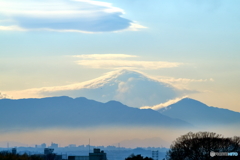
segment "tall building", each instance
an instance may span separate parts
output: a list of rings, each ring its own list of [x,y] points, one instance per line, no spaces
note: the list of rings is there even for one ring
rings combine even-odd
[[[44,142],[42,145],[41,143],[41,148],[46,148],[46,144]]]
[[[76,147],[76,144],[69,144],[68,147],[72,148]]]
[[[47,155],[52,154],[54,150],[55,149],[49,148],[44,148],[44,154]]]
[[[89,156],[68,156],[68,160],[107,160],[106,153],[104,153],[104,151],[99,150],[101,149],[94,148],[93,153],[89,153]]]
[[[50,149],[51,148],[58,148],[58,144],[54,143],[51,143]]]
[[[12,148],[12,154],[17,154],[17,148]]]
[[[152,159],[154,160],[158,160],[159,154],[158,150],[156,151],[152,151]]]
[[[100,149],[94,148],[94,152],[93,153],[89,153],[89,160],[107,160],[106,155],[107,154],[103,152],[105,151],[100,151]]]

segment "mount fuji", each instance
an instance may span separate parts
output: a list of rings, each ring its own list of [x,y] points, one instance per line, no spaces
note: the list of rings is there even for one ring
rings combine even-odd
[[[68,85],[64,86],[48,87],[26,90],[26,92],[30,92],[35,94],[35,96],[26,98],[33,98],[37,97],[40,98],[44,97],[61,96],[68,96],[73,98],[80,97],[84,97],[105,103],[111,100],[115,100],[120,102],[126,105],[139,108],[143,106],[152,106],[161,103],[163,103],[171,99],[184,96],[193,91],[185,90],[181,90],[174,87],[169,84],[160,81],[145,75],[137,71],[124,69],[110,72],[98,78],[89,81]]]

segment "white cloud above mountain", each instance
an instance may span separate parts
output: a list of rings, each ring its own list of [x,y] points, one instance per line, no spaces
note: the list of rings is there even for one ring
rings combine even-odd
[[[132,60],[130,60],[126,59],[129,58],[134,58],[139,57],[134,55],[118,54],[94,54],[90,55],[83,55],[73,56],[78,58],[81,60],[76,61],[78,65],[80,65],[86,67],[92,68],[113,69],[127,68],[132,69],[150,69],[152,70],[164,68],[171,68],[180,66],[182,63],[175,62],[155,61]]]
[[[6,0],[2,0],[0,3],[0,30],[32,31],[41,30],[51,31],[66,32],[81,32],[86,33],[105,32],[127,30],[136,30],[139,28],[145,28],[138,23],[128,19],[123,18],[124,11],[122,9],[112,6],[112,4],[104,2],[89,0],[54,0],[50,1],[46,0],[20,0],[22,1],[14,0],[10,1]]]
[[[90,54],[86,55],[76,55],[72,57],[75,57],[83,59],[92,59],[99,60],[103,59],[105,60],[109,59],[128,58],[139,57],[135,55],[121,54]]]
[[[170,68],[177,67],[181,64],[180,63],[176,63],[157,61],[139,61],[121,60],[81,60],[77,62],[80,65],[86,67],[95,68],[112,69],[118,69],[123,67],[126,68],[151,69],[151,70],[153,69]]]

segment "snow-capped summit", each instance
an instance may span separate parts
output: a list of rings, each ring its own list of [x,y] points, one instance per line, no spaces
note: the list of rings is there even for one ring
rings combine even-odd
[[[29,90],[29,92],[35,92],[37,96],[41,97],[52,96],[69,96],[74,98],[77,97],[87,97],[87,98],[102,102],[106,102],[111,100],[115,100],[132,107],[150,106],[165,102],[171,99],[184,95],[184,92],[177,89],[167,83],[161,82],[146,75],[140,72],[132,70],[123,69],[121,70],[109,72],[102,76],[95,79],[84,82],[63,86],[49,87],[42,88]]]

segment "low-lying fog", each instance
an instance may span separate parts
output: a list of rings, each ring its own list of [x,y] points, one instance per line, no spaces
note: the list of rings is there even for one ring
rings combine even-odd
[[[18,142],[24,144],[28,144],[28,146],[35,146],[35,144],[40,144],[45,143],[50,146],[51,142],[60,144],[61,147],[66,146],[70,144],[83,145],[89,144],[89,138],[90,140],[91,146],[106,146],[111,145],[118,146],[118,143],[120,143],[121,147],[127,147],[131,148],[140,147],[169,147],[172,142],[178,137],[191,131],[193,132],[204,131],[217,132],[215,133],[221,134],[226,137],[239,136],[240,134],[240,129],[238,128],[230,127],[200,128],[188,130],[186,129],[168,129],[164,128],[144,127],[145,128],[137,127],[111,127],[106,127],[84,128],[81,129],[65,128],[54,128],[33,130],[27,129],[9,130],[4,132],[0,130],[0,142],[9,142],[10,147],[15,147],[10,144],[14,145],[13,142]],[[1,147],[6,147],[8,144],[1,143]]]

